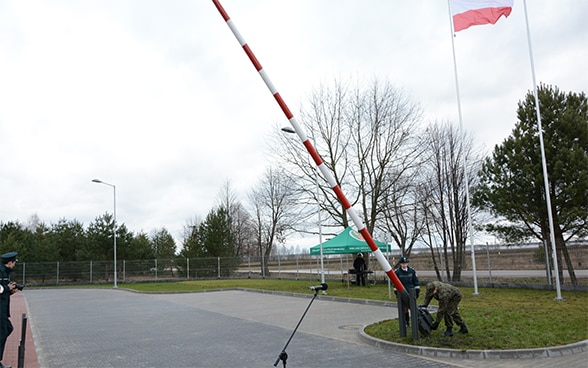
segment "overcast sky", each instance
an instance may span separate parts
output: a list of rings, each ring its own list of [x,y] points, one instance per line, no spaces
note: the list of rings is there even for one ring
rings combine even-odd
[[[268,165],[267,137],[288,122],[212,2],[207,0],[137,0],[93,1],[86,0],[16,1],[0,0],[0,222],[19,221],[26,224],[34,213],[48,225],[63,219],[81,221],[85,226],[113,208],[113,188],[91,182],[94,177],[117,186],[117,220],[135,232],[166,228],[179,241],[183,226],[196,216],[204,219],[213,206],[224,183],[229,180],[243,202]],[[222,4],[294,114],[318,85],[336,78],[363,80],[381,79],[391,82],[425,110],[425,123],[435,120],[458,120],[447,0],[416,0],[222,0]],[[472,133],[480,147],[488,151],[508,137],[515,124],[517,103],[533,88],[523,2],[516,0],[511,16],[494,25],[476,26],[460,32],[454,37],[464,129]],[[588,85],[588,2],[575,0],[531,0],[527,5],[537,81],[557,86],[563,91],[586,92]]]

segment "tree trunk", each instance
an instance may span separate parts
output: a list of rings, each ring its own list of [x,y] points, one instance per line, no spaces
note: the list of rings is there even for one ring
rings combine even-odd
[[[558,260],[564,259],[566,264],[567,269],[570,276],[570,280],[572,285],[578,285],[578,281],[574,270],[573,263],[571,259],[566,245],[559,227],[556,227],[555,232],[555,236],[556,248],[558,255]],[[558,268],[560,278],[563,283],[563,265],[560,265],[559,270]]]

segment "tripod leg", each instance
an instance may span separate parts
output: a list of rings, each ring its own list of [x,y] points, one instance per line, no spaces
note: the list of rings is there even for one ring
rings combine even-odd
[[[274,364],[274,368],[282,358],[284,365],[285,368],[286,364],[287,355],[286,353],[286,349],[288,346],[293,337],[309,309],[318,294],[318,289],[316,289],[314,295],[311,300],[299,321],[298,322],[292,333],[290,337],[286,343],[282,351],[277,359]]]

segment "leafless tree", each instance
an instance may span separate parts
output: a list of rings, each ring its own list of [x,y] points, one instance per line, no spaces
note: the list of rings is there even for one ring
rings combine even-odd
[[[235,254],[238,256],[251,256],[256,255],[254,238],[255,238],[254,224],[250,214],[247,211],[240,201],[238,200],[238,196],[233,189],[229,180],[228,179],[219,191],[217,202],[219,206],[227,209],[227,212],[230,218],[231,231],[235,239]]]
[[[375,230],[390,231],[385,226],[376,227],[377,221],[382,221],[387,204],[387,194],[404,178],[414,165],[417,158],[410,140],[421,117],[420,107],[413,103],[389,83],[375,80],[366,87],[337,81],[331,86],[321,86],[312,93],[307,107],[302,109],[301,120],[308,134],[313,137],[317,149],[336,181],[352,204],[359,212],[370,234]],[[350,218],[327,183],[321,177],[318,199],[315,188],[315,171],[298,143],[282,134],[278,139],[276,151],[283,162],[287,162],[291,174],[301,179],[297,183],[307,203],[319,203],[322,211],[326,214],[323,225],[339,230],[350,225]]]
[[[382,231],[389,235],[400,250],[401,255],[410,256],[413,247],[420,239],[426,228],[426,222],[421,209],[421,200],[419,192],[418,178],[413,174],[395,182],[391,185],[384,198],[383,213],[383,219],[378,226]]]
[[[250,204],[252,208],[253,217],[253,221],[255,225],[255,237],[260,256],[262,259],[262,275],[269,275],[269,270],[267,266],[267,260],[272,254],[275,243],[283,243],[285,233],[288,229],[292,229],[299,216],[298,206],[297,208],[298,194],[296,191],[291,178],[280,168],[269,168],[261,179],[257,187],[252,190],[249,196]]]
[[[428,152],[428,158],[422,168],[421,199],[423,205],[421,209],[423,216],[426,220],[427,231],[421,238],[432,250],[431,254],[436,263],[438,256],[433,248],[439,245],[441,253],[440,261],[444,266],[445,277],[449,280],[456,281],[461,280],[461,272],[466,264],[466,244],[469,234],[468,204],[465,191],[467,187],[471,188],[476,179],[476,174],[480,166],[480,158],[474,154],[472,137],[466,134],[461,134],[456,127],[448,123],[436,123],[429,127],[425,142]]]

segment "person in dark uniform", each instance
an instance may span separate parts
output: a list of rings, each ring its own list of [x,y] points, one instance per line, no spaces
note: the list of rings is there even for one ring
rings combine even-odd
[[[465,323],[460,315],[458,306],[462,298],[462,295],[459,289],[449,284],[436,281],[427,284],[425,297],[423,307],[427,307],[431,300],[434,298],[438,300],[439,306],[436,319],[433,325],[434,330],[438,328],[441,318],[443,318],[447,329],[442,336],[453,336],[453,322],[460,327],[459,333],[467,333],[469,332]]]
[[[0,368],[11,368],[1,363],[3,356],[6,342],[9,336],[13,332],[13,327],[10,321],[10,296],[19,290],[15,282],[10,281],[10,276],[16,263],[17,252],[10,252],[1,255],[0,271]]]
[[[420,293],[420,284],[415,270],[408,266],[409,260],[407,257],[403,256],[399,260],[399,267],[395,271],[395,273],[408,293],[410,289],[415,289],[415,295],[418,300]],[[403,297],[402,303],[404,308],[405,320],[408,327],[409,324],[409,309],[410,305],[409,303],[408,294],[401,294]],[[396,288],[394,288],[394,293],[398,296]]]
[[[358,253],[354,261],[353,266],[355,270],[356,274],[356,283],[359,287],[360,283],[362,286],[366,286],[366,264],[362,253]]]

